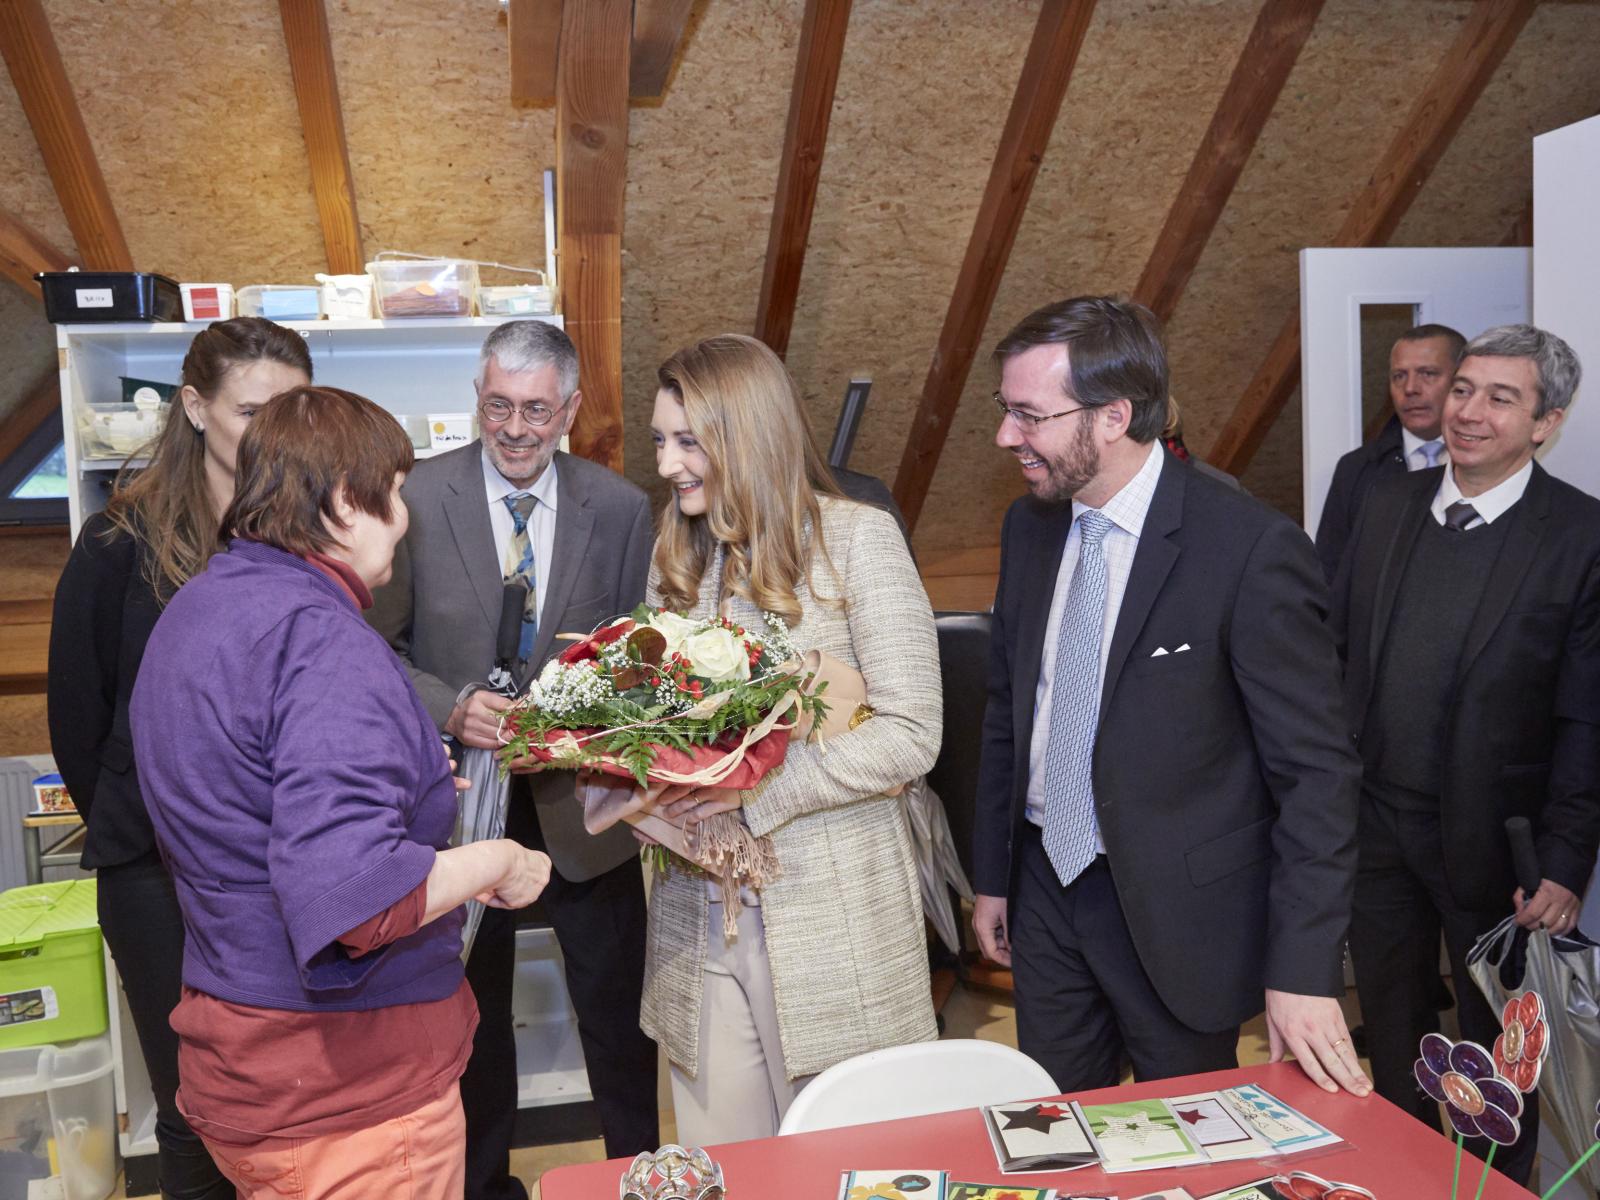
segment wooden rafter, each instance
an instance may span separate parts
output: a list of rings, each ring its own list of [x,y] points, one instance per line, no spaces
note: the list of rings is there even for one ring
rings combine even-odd
[[[1133,294],[1135,299],[1151,308],[1164,323],[1170,319],[1286,81],[1323,7],[1324,0],[1265,0],[1186,177],[1178,191]]]
[[[755,326],[756,335],[781,357],[786,354],[793,321],[852,0],[806,0]]]
[[[71,264],[71,260],[42,236],[11,214],[0,210],[0,276],[9,279],[34,299],[42,302],[41,290],[32,277],[40,271],[63,271]]]
[[[557,59],[563,20],[563,0],[509,0],[507,15],[511,101],[517,105],[543,105],[553,103],[556,97]]]
[[[1094,0],[1044,0],[1022,70],[912,425],[896,479],[894,495],[911,528],[918,520],[1012,247],[1094,9]]]
[[[573,452],[620,470],[623,456],[621,377],[621,252],[628,129],[628,87],[632,0],[584,0],[563,5],[556,93],[559,277],[566,327],[578,350],[583,401],[570,437]]]
[[[634,99],[658,99],[663,93],[693,8],[693,0],[635,0],[631,53],[630,92]]]
[[[280,14],[310,166],[313,191],[321,225],[329,271],[338,274],[360,274],[366,269],[327,16],[323,0],[279,0]]]
[[[132,270],[132,259],[49,24],[41,0],[5,0],[0,3],[0,46],[20,101],[35,136],[58,199],[85,266],[99,270]]]
[[[1394,230],[1534,10],[1536,0],[1478,0],[1427,82],[1403,127],[1394,138],[1364,189],[1355,197],[1345,221],[1331,246],[1369,247],[1383,244]],[[1300,322],[1297,310],[1286,320],[1263,363],[1220,432],[1208,456],[1213,465],[1237,475],[1247,466],[1300,380]]]

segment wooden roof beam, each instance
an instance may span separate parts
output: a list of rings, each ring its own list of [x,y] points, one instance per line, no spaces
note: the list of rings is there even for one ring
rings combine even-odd
[[[1387,241],[1534,10],[1537,0],[1477,0],[1461,29],[1428,80],[1405,123],[1390,144],[1367,184],[1355,197],[1344,224],[1330,245],[1345,247],[1373,247]],[[1300,380],[1300,320],[1296,310],[1285,322],[1261,366],[1214,442],[1207,459],[1215,465],[1237,476],[1247,466]]]
[[[1133,296],[1154,311],[1163,324],[1169,321],[1290,73],[1323,7],[1324,0],[1265,0],[1204,137],[1163,224]]]
[[[573,452],[619,470],[623,460],[621,358],[621,257],[626,169],[632,0],[583,0],[563,5],[556,87],[557,216],[564,325],[578,349],[583,400],[569,438]]]
[[[895,497],[911,529],[916,525],[989,315],[1095,6],[1093,0],[1044,0],[1035,28],[934,354],[895,482]]]
[[[329,271],[336,274],[361,274],[366,268],[328,23],[323,0],[279,0],[280,14],[311,171],[313,192],[321,225]]]
[[[72,264],[70,259],[42,236],[8,212],[0,211],[0,275],[10,280],[36,301],[42,302],[42,293],[33,276],[41,271],[62,271]]]
[[[754,333],[781,357],[785,356],[790,338],[852,0],[807,0],[803,19]]]
[[[695,0],[635,0],[631,53],[630,92],[633,99],[655,99],[662,96],[685,33]]]
[[[563,20],[563,0],[509,0],[507,15],[511,100],[514,105],[547,105],[555,102],[558,52]]]
[[[6,0],[0,4],[0,46],[23,109],[32,128],[61,207],[85,266],[97,270],[124,271],[134,269],[130,254],[42,4],[42,0]]]

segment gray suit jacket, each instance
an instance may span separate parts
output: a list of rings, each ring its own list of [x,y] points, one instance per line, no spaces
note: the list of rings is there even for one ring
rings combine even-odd
[[[429,713],[442,729],[463,686],[484,680],[493,664],[501,595],[501,549],[494,544],[483,479],[480,441],[416,464],[402,490],[411,517],[407,535],[396,551],[392,581],[377,591],[368,617],[405,663]],[[628,612],[643,600],[654,538],[648,503],[644,492],[609,469],[559,452],[557,521],[549,579],[543,582],[542,614],[530,666],[519,686],[561,648],[556,633],[586,632],[612,616]],[[571,772],[553,771],[530,776],[530,787],[549,854],[562,877],[575,882],[593,878],[638,852],[626,824],[595,837],[584,831]]]

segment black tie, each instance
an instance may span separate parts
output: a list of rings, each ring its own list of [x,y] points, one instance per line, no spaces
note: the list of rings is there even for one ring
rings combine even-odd
[[[1446,528],[1455,532],[1463,532],[1469,524],[1478,519],[1479,515],[1470,503],[1464,500],[1459,500],[1447,506],[1444,516],[1444,523]]]

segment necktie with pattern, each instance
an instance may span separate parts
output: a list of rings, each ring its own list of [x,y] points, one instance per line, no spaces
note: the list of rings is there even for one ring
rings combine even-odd
[[[520,579],[526,583],[528,590],[524,611],[518,655],[519,659],[526,661],[530,658],[536,636],[539,610],[535,560],[532,542],[528,527],[529,518],[537,501],[533,495],[526,493],[516,493],[503,498],[513,518],[514,530],[505,555],[504,582],[508,583]]]
[[[1098,837],[1092,787],[1092,761],[1098,721],[1100,663],[1108,587],[1103,542],[1113,523],[1100,511],[1087,510],[1079,517],[1080,551],[1061,616],[1053,674],[1048,738],[1043,763],[1046,791],[1043,846],[1062,884],[1070,884],[1095,858]]]
[[[1444,523],[1446,528],[1455,532],[1463,532],[1471,522],[1479,519],[1479,515],[1473,506],[1465,500],[1459,500],[1447,506],[1444,515]]]

